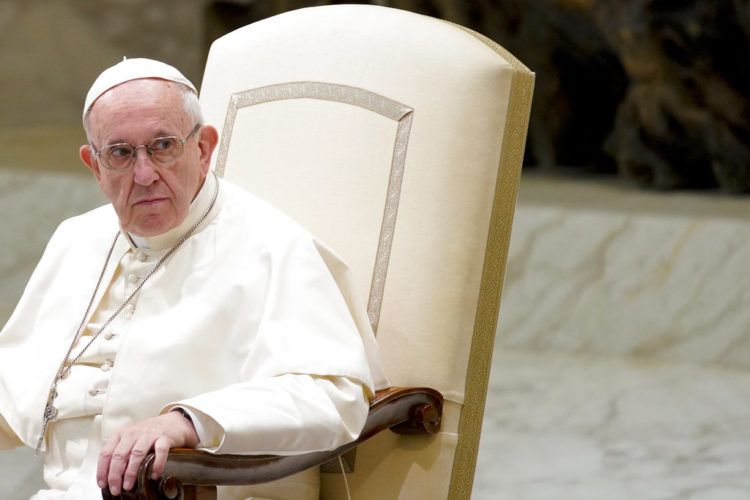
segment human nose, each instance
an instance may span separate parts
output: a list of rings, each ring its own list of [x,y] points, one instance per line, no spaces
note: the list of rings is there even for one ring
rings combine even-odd
[[[135,149],[134,155],[135,155],[133,168],[134,182],[141,185],[146,186],[150,185],[156,181],[159,177],[152,159],[151,159],[145,146],[140,146]]]

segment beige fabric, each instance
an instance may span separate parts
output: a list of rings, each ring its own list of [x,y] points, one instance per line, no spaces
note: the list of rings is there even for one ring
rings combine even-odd
[[[224,174],[235,125],[239,123],[236,116],[241,109],[267,103],[295,99],[312,99],[323,101],[342,103],[372,112],[397,123],[394,134],[390,170],[379,240],[375,254],[368,305],[368,313],[373,329],[377,330],[382,303],[385,281],[398,208],[406,154],[413,116],[413,109],[383,96],[355,87],[324,82],[292,82],[262,87],[232,94],[227,109],[215,170],[219,176]],[[342,119],[341,125],[346,126],[348,119]]]
[[[387,355],[386,369],[397,384],[437,383],[449,398],[461,401],[468,354],[467,343],[453,342],[429,346],[413,336],[418,330],[439,337],[453,337],[452,332],[472,330],[478,292],[479,281],[496,176],[502,126],[513,69],[490,50],[458,30],[417,15],[419,33],[410,26],[391,26],[392,36],[377,37],[388,57],[374,55],[372,44],[346,9],[327,8],[298,11],[264,21],[217,41],[207,65],[201,97],[208,122],[222,123],[230,93],[280,82],[323,81],[365,88],[414,108],[414,127],[410,139],[378,338]],[[361,290],[369,292],[387,192],[396,123],[358,107],[310,99],[273,102],[240,110],[233,132],[235,137],[227,156],[226,177],[244,185],[294,217],[343,257],[350,265]],[[398,45],[406,37],[431,40],[431,53],[441,54],[437,61],[422,60]],[[427,73],[433,88],[428,92],[423,80],[410,87],[396,67]],[[405,13],[384,9],[368,9],[367,29],[380,25],[379,16]],[[457,372],[431,373],[434,358],[452,360]],[[446,74],[441,49],[450,50],[463,64]],[[418,359],[410,359],[412,343],[425,353]],[[273,37],[273,48],[265,49],[261,40]],[[395,332],[410,332],[411,341]],[[341,44],[343,30],[349,37],[346,44]],[[240,68],[232,58],[247,61]],[[414,266],[414,256],[425,260]]]
[[[200,97],[209,123],[224,123],[217,161],[225,175],[284,210],[348,261],[361,296],[370,296],[375,280],[384,279],[382,304],[375,322],[387,375],[394,385],[426,385],[441,390],[449,403],[442,435],[432,439],[383,437],[361,448],[350,482],[354,498],[388,498],[397,490],[405,498],[443,498],[470,492],[506,254],[530,104],[533,75],[507,53],[481,37],[449,24],[398,10],[368,6],[342,5],[299,10],[261,21],[217,40],[210,51]],[[408,109],[411,122],[406,140],[398,134],[400,121],[356,97],[365,92]],[[323,477],[323,498],[341,498],[341,477]],[[385,273],[378,278],[378,249],[389,246]],[[395,151],[404,155],[403,172],[397,172]],[[273,88],[274,99],[249,98]],[[398,197],[397,211],[387,209],[393,196]],[[398,192],[391,190],[394,176],[401,177]],[[384,230],[393,221],[393,233]]]

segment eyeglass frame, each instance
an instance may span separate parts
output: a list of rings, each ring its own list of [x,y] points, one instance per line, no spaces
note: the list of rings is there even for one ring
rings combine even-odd
[[[137,150],[144,147],[149,159],[153,159],[153,153],[148,146],[157,141],[167,139],[175,139],[181,143],[181,150],[179,154],[169,162],[164,163],[157,160],[152,160],[155,164],[164,165],[177,161],[184,154],[184,146],[196,133],[203,126],[199,121],[187,136],[183,139],[177,136],[162,136],[151,139],[147,144],[135,145],[125,142],[114,143],[103,147],[98,152],[93,144],[90,144],[94,156],[98,162],[108,170],[114,172],[123,172],[129,170],[134,165],[137,158]],[[129,164],[125,167],[121,168],[112,168],[107,163],[101,159],[101,153],[106,150],[118,146],[128,146],[132,148],[133,152],[130,156]]]

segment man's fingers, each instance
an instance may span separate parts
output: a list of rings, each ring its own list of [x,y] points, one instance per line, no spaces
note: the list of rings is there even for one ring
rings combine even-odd
[[[102,449],[99,455],[98,460],[96,477],[97,483],[100,488],[107,486],[107,481],[112,454],[120,440],[119,434],[115,434],[107,440]]]
[[[154,444],[154,452],[155,456],[152,468],[152,473],[151,478],[155,480],[159,478],[164,471],[165,466],[171,446],[170,440],[163,437],[156,440]]]
[[[157,478],[163,473],[170,448],[185,445],[193,447],[198,443],[193,425],[177,413],[169,413],[141,421],[121,429],[107,441],[100,454],[97,470],[97,482],[101,488],[108,486],[111,494],[115,496],[120,495],[122,490],[131,490],[135,484],[139,468],[149,451],[153,448],[156,453],[152,470],[152,477]]]
[[[139,438],[135,443],[131,449],[127,466],[124,472],[122,486],[124,490],[130,490],[135,483],[140,466],[151,448],[153,442],[153,438],[147,435]]]
[[[109,486],[110,492],[115,496],[119,495],[121,491],[123,475],[129,461],[130,453],[134,444],[133,439],[122,438],[113,452],[111,457],[107,479]]]

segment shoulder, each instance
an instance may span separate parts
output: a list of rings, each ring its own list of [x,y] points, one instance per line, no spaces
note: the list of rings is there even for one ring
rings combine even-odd
[[[102,248],[106,248],[120,228],[112,206],[107,205],[65,220],[59,225],[48,242],[27,286],[27,290],[34,289],[44,289],[53,284],[56,278],[72,269],[79,269],[87,263],[93,255],[102,255]]]
[[[99,240],[105,241],[111,239],[112,235],[119,229],[119,223],[115,212],[111,205],[107,204],[84,213],[67,219],[60,223],[49,242],[48,247],[63,247],[81,243],[88,245],[95,244]]]

